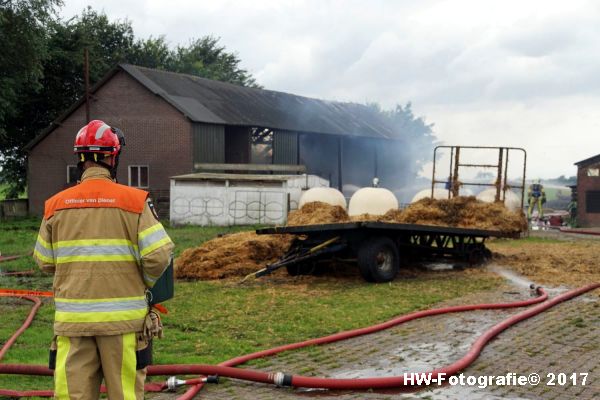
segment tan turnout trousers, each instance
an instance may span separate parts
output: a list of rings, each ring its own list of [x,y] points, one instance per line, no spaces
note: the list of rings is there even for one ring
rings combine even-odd
[[[144,381],[147,368],[136,370],[136,351],[139,333],[127,333],[119,335],[78,337],[57,336],[57,359],[54,377],[55,383],[55,399],[60,400],[95,400],[99,398],[99,389],[103,378],[108,389],[107,395],[110,400],[142,400],[144,396]]]

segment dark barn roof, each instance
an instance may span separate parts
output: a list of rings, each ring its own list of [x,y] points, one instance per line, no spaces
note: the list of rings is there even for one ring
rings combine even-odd
[[[600,154],[597,155],[575,163],[573,164],[579,167],[584,167],[595,163],[600,162]]]
[[[116,74],[119,70],[123,70],[156,95],[160,96],[194,122],[240,126],[252,126],[293,131],[376,138],[395,139],[400,136],[385,118],[367,106],[359,104],[320,100],[276,91],[245,87],[186,74],[182,74],[125,64],[119,64],[91,89],[92,94]],[[39,135],[24,147],[30,150],[82,104],[85,100],[81,98]]]
[[[192,121],[199,122],[230,125],[266,127],[274,129],[381,138],[392,138],[397,137],[392,126],[377,113],[368,107],[358,104],[319,100],[276,91],[245,87],[184,74],[175,73],[123,64],[121,67],[150,90],[163,97],[187,116]]]

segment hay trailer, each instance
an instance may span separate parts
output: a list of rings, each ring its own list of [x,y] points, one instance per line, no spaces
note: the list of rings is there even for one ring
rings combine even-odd
[[[352,222],[343,223],[264,228],[256,231],[257,234],[292,234],[297,236],[289,251],[278,261],[255,273],[256,277],[264,275],[284,266],[290,275],[309,274],[315,272],[318,262],[335,260],[356,261],[361,274],[364,279],[371,282],[388,282],[395,278],[401,265],[409,261],[422,260],[434,257],[461,261],[472,265],[480,262],[492,255],[485,245],[486,238],[499,237],[518,238],[521,232],[507,232],[439,226],[374,222]]]

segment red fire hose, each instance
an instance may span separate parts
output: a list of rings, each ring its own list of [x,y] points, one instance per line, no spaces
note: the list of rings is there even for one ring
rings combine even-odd
[[[235,358],[218,365],[157,365],[148,368],[148,375],[193,374],[214,375],[284,386],[353,390],[358,389],[372,389],[398,387],[407,385],[402,376],[377,378],[347,379],[333,379],[298,376],[281,373],[266,373],[261,371],[233,368],[233,366],[254,359],[271,355],[285,351],[313,345],[329,343],[386,329],[414,319],[447,313],[484,309],[495,309],[527,306],[547,300],[547,296],[543,289],[537,288],[538,297],[529,300],[510,303],[482,304],[441,308],[411,313],[374,326],[352,330],[320,338],[278,347]],[[600,287],[600,284],[592,284],[587,286],[564,293],[547,302],[535,306],[511,317],[495,325],[478,338],[464,357],[448,366],[430,371],[433,378],[443,374],[449,376],[464,369],[477,358],[484,346],[494,337],[512,325],[538,314],[564,301]],[[52,375],[52,371],[42,366],[0,364],[0,374]],[[180,399],[191,399],[203,386],[197,378],[184,382],[193,385]],[[17,397],[29,392],[21,392],[0,390],[0,395]],[[157,390],[155,384],[150,390]],[[35,391],[38,396],[43,392]],[[164,384],[158,386],[164,388]]]
[[[26,319],[22,325],[8,340],[2,347],[0,350],[0,361],[4,356],[8,350],[14,343],[19,336],[29,327],[33,320],[39,308],[41,307],[42,303],[39,297],[27,296],[18,296],[24,299],[28,300],[34,303],[34,305],[31,310]]]
[[[538,296],[528,300],[506,303],[481,304],[449,307],[420,311],[397,317],[388,321],[368,327],[351,330],[323,337],[281,346],[237,357],[219,364],[219,366],[233,367],[252,360],[269,356],[286,351],[292,350],[305,347],[330,343],[343,340],[384,330],[411,320],[436,315],[447,313],[468,311],[482,309],[497,309],[517,307],[523,307],[545,301],[548,296],[542,288],[538,288],[537,291]],[[185,394],[178,398],[178,400],[190,400],[200,391],[204,384],[190,381],[186,381],[187,384],[194,385]]]
[[[561,226],[560,231],[566,233],[571,233],[587,235],[596,235],[596,236],[600,235],[600,231],[596,230],[575,229],[571,228],[562,228]]]

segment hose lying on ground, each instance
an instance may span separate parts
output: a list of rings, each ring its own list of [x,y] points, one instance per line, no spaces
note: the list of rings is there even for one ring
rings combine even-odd
[[[383,330],[415,319],[448,313],[476,310],[521,307],[543,302],[548,298],[543,289],[537,288],[537,297],[528,300],[506,303],[481,304],[447,307],[416,312],[395,318],[386,322],[363,328],[348,331],[324,337],[282,346],[238,357],[216,365],[191,364],[187,365],[157,365],[148,367],[148,375],[170,375],[175,374],[190,375],[195,374],[207,376],[214,375],[283,386],[331,389],[344,389],[348,390],[388,388],[406,386],[403,376],[349,379],[337,379],[309,377],[279,373],[271,373],[233,367],[247,361],[298,348],[334,342]],[[494,337],[512,325],[536,315],[564,301],[600,287],[599,283],[589,285],[564,293],[544,303],[537,305],[510,317],[495,325],[481,335],[462,358],[447,366],[430,371],[433,379],[442,374],[449,376],[463,370],[476,359],[485,345]],[[52,371],[44,366],[16,364],[0,364],[0,374],[52,375]],[[205,384],[199,379],[191,379],[183,383],[194,385],[178,399],[192,399]],[[0,395],[16,397],[27,395],[33,391],[26,392],[9,391],[0,389]],[[167,383],[160,385],[148,384],[147,390],[155,391],[166,388]],[[52,391],[35,391],[37,396],[52,396]]]
[[[35,272],[34,270],[28,270],[26,271],[0,271],[0,276],[32,276],[36,273]]]

